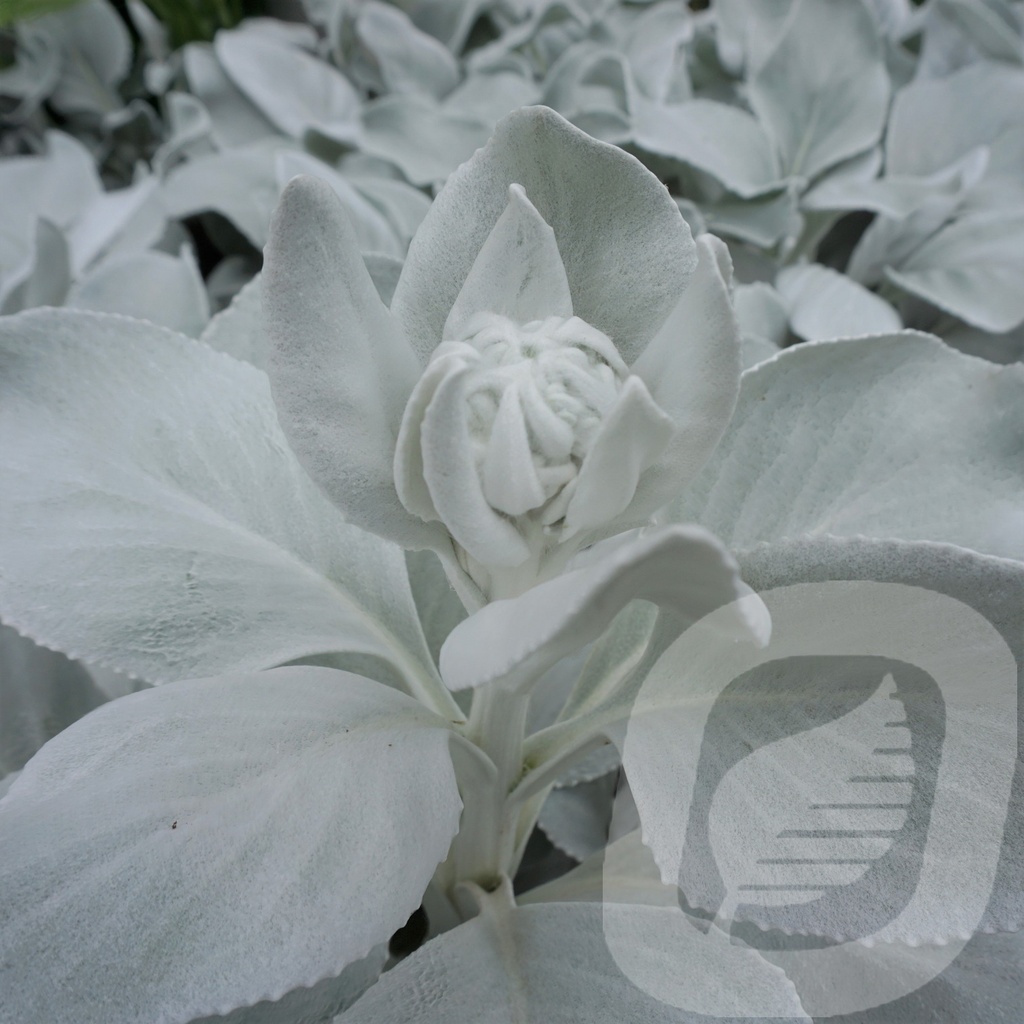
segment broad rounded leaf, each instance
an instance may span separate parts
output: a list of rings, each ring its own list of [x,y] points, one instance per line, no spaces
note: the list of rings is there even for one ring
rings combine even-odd
[[[786,268],[778,275],[776,286],[789,308],[789,318],[794,333],[806,341],[813,341],[887,333],[900,330],[903,325],[896,310],[886,301],[843,274],[818,264]]]
[[[131,1024],[140,1020],[184,1022],[282,996],[298,986],[311,986],[366,955],[409,917],[457,829],[461,806],[448,747],[448,724],[402,694],[348,673],[306,667],[181,682],[119,699],[83,719],[43,748],[0,804],[0,978],[9,1019],[50,1021],[54,1024]]]
[[[734,550],[766,541],[827,533],[842,536],[861,535],[954,543],[1001,557],[1024,558],[1024,533],[1020,512],[1024,490],[1024,367],[1002,367],[955,352],[930,336],[907,332],[893,335],[796,346],[744,375],[739,402],[728,431],[702,474],[671,508],[672,521],[700,522]]]
[[[343,75],[329,64],[298,48],[254,30],[238,29],[218,32],[214,44],[216,54],[227,73],[242,92],[284,133],[301,139],[306,131],[312,128],[343,144],[353,144],[359,136],[359,99],[355,89]]]
[[[200,100],[210,119],[211,132],[219,147],[227,148],[246,144],[278,134],[275,126],[235,85],[222,68],[210,43],[190,43],[181,49],[183,66],[191,93]]]
[[[66,304],[71,307],[102,312],[118,313],[149,321],[195,338],[201,333],[209,320],[209,300],[194,258],[188,249],[183,249],[179,257],[157,251],[122,254],[106,260],[71,289]]]
[[[262,249],[266,243],[272,214],[279,197],[279,189],[276,174],[276,154],[289,145],[288,140],[276,137],[242,147],[193,158],[173,168],[161,186],[161,197],[171,217],[184,218],[200,213],[213,212],[221,214],[257,249]]]
[[[804,949],[795,957],[786,953],[799,943],[777,932],[772,948],[762,948],[764,957],[787,972],[807,1012],[819,1012],[838,1024],[957,1024],[1011,1024],[1018,1016],[1021,985],[1024,981],[1024,930],[1008,934],[977,934],[964,946],[957,944],[953,963],[946,946],[846,943],[841,950],[848,958],[841,973],[831,970],[835,947]],[[521,904],[579,901],[678,906],[678,889],[663,884],[649,849],[643,845],[638,828],[588,859],[567,874],[518,898]],[[895,1000],[886,997],[886,989],[917,979],[921,987]],[[878,1004],[869,1009],[831,1016],[840,999],[850,1005],[864,1004],[865,998]]]
[[[298,466],[281,433],[263,373],[156,325],[117,316],[65,310],[38,310],[0,320],[3,497],[0,536],[0,607],[4,620],[45,645],[158,682],[230,670],[260,669],[308,655],[344,651],[369,653],[403,665],[406,677],[426,679],[434,672],[415,614],[401,551],[345,523]]]
[[[820,538],[758,547],[740,561],[773,616],[772,641],[762,652],[724,645],[697,625],[664,652],[641,687],[627,727],[623,759],[644,832],[666,881],[679,883],[690,904],[733,921],[755,921],[760,928],[874,942],[966,940],[977,927],[1017,927],[1021,924],[1021,783],[1016,741],[1024,566],[947,546],[861,539]]]
[[[387,4],[372,0],[360,7],[354,30],[376,61],[381,79],[388,92],[427,92],[439,99],[453,89],[459,81],[459,69],[452,54],[441,42],[417,28],[405,12]]]
[[[1024,70],[990,62],[977,62],[940,78],[917,79],[895,95],[886,135],[886,167],[888,176],[923,176],[943,170],[976,147],[990,145],[1003,133],[1020,126],[1020,111],[1024,101]]]
[[[132,44],[127,28],[113,5],[104,0],[86,0],[67,11],[47,16],[38,26],[59,46],[62,58],[60,77],[49,99],[61,112],[93,115],[109,113],[121,106],[116,88],[128,73],[131,62]]]
[[[754,993],[772,1017],[807,1021],[792,986],[783,973],[751,950],[723,943],[711,947],[677,908],[586,903],[542,904],[518,908],[500,906],[501,893],[484,899],[481,915],[427,944],[386,975],[341,1019],[346,1024],[401,1020],[408,1024],[519,1024],[525,1020],[551,1024],[700,1024],[699,1007],[711,1003],[741,1014]],[[653,993],[637,987],[609,951],[607,934],[611,928],[620,943],[620,952],[636,976],[652,984]]]
[[[758,68],[748,86],[750,104],[764,127],[774,136],[785,174],[810,179],[847,158],[873,147],[881,137],[887,113],[890,88],[877,29],[865,5],[857,0],[795,0],[773,51]]]
[[[486,141],[489,126],[476,117],[457,111],[449,111],[432,100],[419,95],[402,93],[380,98],[366,105],[362,112],[363,137],[360,144],[363,151],[393,163],[413,185],[425,186],[444,181],[459,164],[470,158],[476,149]]]
[[[633,360],[665,320],[697,262],[690,232],[663,185],[634,158],[614,147],[591,139],[545,107],[517,110],[499,123],[490,142],[448,180],[413,239],[391,308],[424,361],[441,340],[443,326],[481,248],[508,203],[508,186],[519,183],[553,232],[566,270],[575,314],[612,338],[627,364]]]
[[[710,174],[738,196],[749,198],[781,188],[783,175],[769,136],[757,120],[744,110],[711,100],[698,99],[678,104],[656,103],[638,98],[634,104],[633,141],[649,152],[679,160]]]
[[[1024,270],[1024,213],[1023,209],[980,211],[953,221],[930,238],[905,260],[886,270],[886,277],[902,288],[931,302],[973,325],[992,332],[1007,332],[1024,321],[1024,295],[1020,283]]]

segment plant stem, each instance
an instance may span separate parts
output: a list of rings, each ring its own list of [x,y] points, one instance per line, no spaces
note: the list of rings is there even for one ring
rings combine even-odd
[[[529,694],[489,687],[475,692],[465,736],[495,767],[489,778],[480,773],[463,791],[464,808],[462,826],[450,856],[455,882],[471,881],[489,889],[512,870],[517,844],[517,810],[509,807],[507,797],[522,772],[522,753]]]

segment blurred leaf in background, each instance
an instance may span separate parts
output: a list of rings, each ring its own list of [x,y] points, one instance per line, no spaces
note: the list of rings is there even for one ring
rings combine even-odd
[[[0,26],[5,26],[15,21],[22,20],[60,11],[73,6],[81,0],[0,0]]]
[[[167,28],[173,48],[192,41],[212,39],[217,30],[236,26],[243,18],[263,14],[266,4],[261,0],[145,0],[146,4]],[[0,0],[0,27],[19,21],[61,11],[73,6],[82,0]],[[124,5],[115,1],[114,5],[124,13]]]

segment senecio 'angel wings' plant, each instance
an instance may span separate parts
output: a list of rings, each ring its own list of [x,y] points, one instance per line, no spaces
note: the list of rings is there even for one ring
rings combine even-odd
[[[282,200],[267,257],[268,329],[278,342],[271,377],[283,425],[301,460],[350,521],[407,546],[435,549],[470,602],[515,594],[560,570],[580,546],[644,523],[702,466],[728,423],[738,388],[738,354],[725,277],[726,248],[710,235],[695,242],[662,184],[619,151],[571,130],[555,114],[534,112],[507,120],[490,145],[451,177],[411,246],[389,310],[380,302],[334,193],[314,179],[295,179]],[[346,285],[310,298],[315,281],[341,271]],[[589,181],[581,192],[578,168],[586,163]]]
[[[34,310],[0,321],[5,500],[0,545],[0,616],[41,644],[166,685],[121,698],[83,718],[40,750],[0,803],[0,1020],[80,1023],[326,1020],[378,979],[387,940],[423,902],[435,937],[342,1013],[347,1021],[691,1021],[695,1017],[632,986],[603,945],[601,896],[583,878],[517,906],[510,883],[549,787],[620,731],[653,664],[680,680],[654,715],[684,714],[707,698],[687,665],[672,662],[675,636],[716,609],[723,650],[768,642],[767,610],[739,576],[769,587],[805,579],[907,580],[977,605],[1020,654],[1020,467],[1014,463],[1024,386],[1020,370],[984,365],[915,332],[802,347],[761,366],[739,386],[739,343],[729,297],[729,262],[715,238],[693,238],[665,190],[636,160],[538,107],[509,115],[490,142],[448,181],[415,237],[390,306],[379,298],[331,191],[307,178],[288,187],[272,232],[264,280],[273,402],[265,374],[210,347],[138,320],[66,310]],[[622,924],[637,955],[659,961],[679,910],[628,895],[658,885],[640,859],[626,860]],[[736,991],[758,990],[767,1016],[807,1020],[795,984],[751,947],[718,945]],[[670,757],[656,746],[625,757],[646,839],[660,857],[658,819],[676,798]],[[589,658],[555,711],[527,736],[527,716],[560,661],[595,641]],[[1019,862],[1007,856],[985,928],[1019,927]],[[898,937],[916,946],[960,928],[954,915]],[[449,579],[471,615],[448,615]],[[667,525],[634,535],[664,505]],[[468,717],[451,692],[474,689]]]

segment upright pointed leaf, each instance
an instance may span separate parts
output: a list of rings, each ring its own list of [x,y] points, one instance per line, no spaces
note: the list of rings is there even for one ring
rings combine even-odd
[[[663,185],[632,156],[583,134],[547,108],[533,106],[512,113],[497,125],[491,141],[449,179],[413,239],[391,308],[424,359],[441,340],[443,326],[481,248],[508,203],[508,186],[519,183],[554,234],[566,271],[575,314],[612,338],[626,362],[632,362],[664,321],[696,265],[695,248],[688,229]]]
[[[285,431],[310,474],[353,523],[390,537],[409,547],[425,547],[442,535],[439,527],[431,527],[407,512],[398,499],[392,469],[401,417],[420,370],[415,357],[398,323],[380,300],[359,251],[351,224],[335,193],[326,182],[302,176],[288,184],[276,214],[263,277],[265,327],[271,342],[270,378]]]

